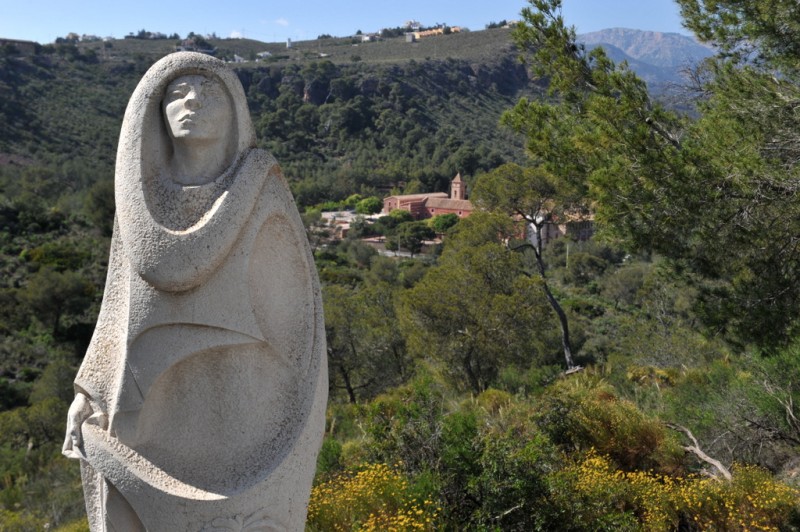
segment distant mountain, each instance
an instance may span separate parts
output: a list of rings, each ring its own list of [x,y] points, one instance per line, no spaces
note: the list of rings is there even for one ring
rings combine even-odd
[[[656,92],[666,84],[680,82],[682,78],[680,72],[683,68],[693,65],[714,54],[713,49],[696,41],[691,37],[675,33],[667,33],[620,28],[613,28],[579,35],[578,40],[591,48],[601,45],[615,62],[627,61],[630,67],[652,87]]]
[[[712,55],[714,50],[710,47],[702,44],[690,37],[676,33],[667,33],[620,28],[613,28],[580,35],[579,40],[588,45],[610,45],[620,50],[631,58],[659,67],[665,67],[680,68],[688,62],[696,62]]]

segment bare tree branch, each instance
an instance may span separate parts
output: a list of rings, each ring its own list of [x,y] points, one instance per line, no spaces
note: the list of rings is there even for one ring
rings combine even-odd
[[[675,424],[669,423],[665,423],[665,426],[684,434],[692,441],[693,445],[683,446],[684,450],[692,453],[702,461],[714,467],[726,480],[730,481],[732,477],[730,470],[719,461],[711,457],[702,451],[696,438],[688,428]]]

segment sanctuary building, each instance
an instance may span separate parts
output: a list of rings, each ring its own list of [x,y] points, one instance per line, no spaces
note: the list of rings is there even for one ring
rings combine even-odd
[[[396,209],[407,210],[417,220],[431,218],[438,215],[454,213],[460,218],[464,218],[470,215],[474,209],[472,204],[467,198],[467,187],[459,172],[451,181],[450,194],[443,192],[390,196],[383,199],[383,213],[387,214]]]

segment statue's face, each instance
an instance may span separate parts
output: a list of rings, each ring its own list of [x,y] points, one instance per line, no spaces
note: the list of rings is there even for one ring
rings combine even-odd
[[[229,132],[233,112],[230,98],[221,83],[214,79],[201,75],[188,75],[177,78],[168,85],[163,102],[164,115],[170,135],[176,139],[212,140],[221,138]]]

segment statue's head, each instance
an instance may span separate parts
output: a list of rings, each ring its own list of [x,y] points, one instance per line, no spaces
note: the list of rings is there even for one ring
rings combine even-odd
[[[207,55],[191,52],[180,52],[166,56],[157,62],[146,72],[130,99],[123,122],[117,156],[116,197],[118,213],[130,209],[132,220],[146,211],[160,224],[172,230],[183,230],[194,225],[228,186],[236,174],[237,163],[255,146],[255,135],[244,91],[237,75],[221,61]]]
[[[218,78],[204,74],[193,74],[178,77],[167,85],[163,99],[162,105],[166,128],[169,135],[174,141],[199,142],[219,141],[230,136],[233,113],[233,108],[228,91]]]
[[[223,141],[228,145],[231,162],[255,145],[255,135],[244,91],[238,78],[221,60],[204,54],[189,52],[180,52],[166,56],[154,64],[145,74],[134,92],[128,105],[123,123],[117,159],[117,167],[140,167],[142,183],[168,175],[171,158],[175,152],[175,142],[197,142]]]

